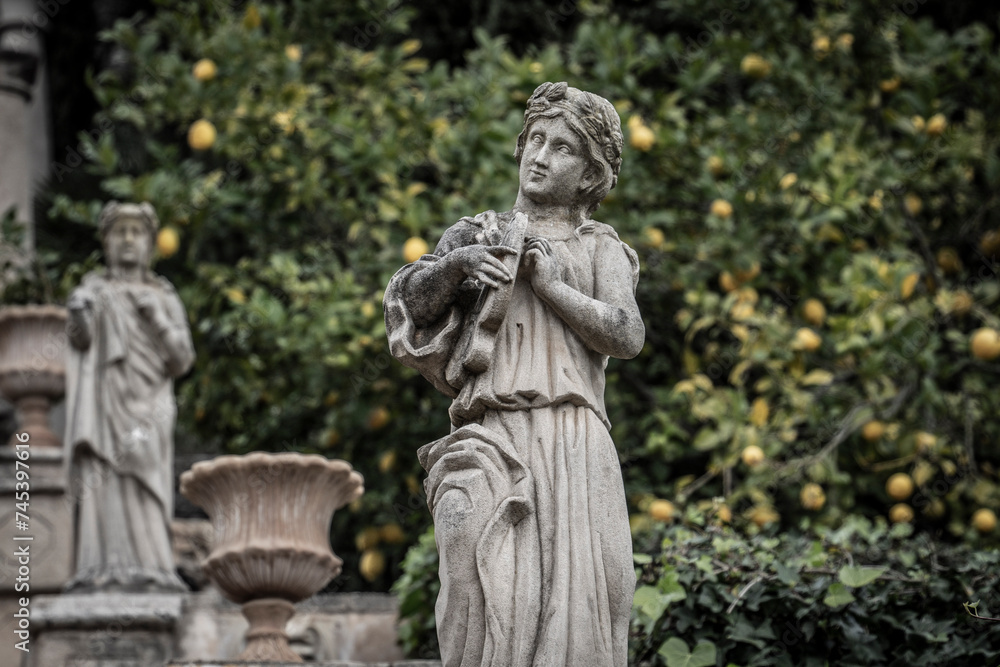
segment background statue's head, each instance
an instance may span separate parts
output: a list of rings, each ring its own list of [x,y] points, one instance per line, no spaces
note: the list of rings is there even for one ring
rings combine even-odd
[[[122,203],[111,201],[102,209],[99,220],[99,232],[103,243],[106,262],[111,268],[148,268],[151,259],[159,223],[156,213],[151,204],[144,202],[140,204]]]
[[[586,146],[590,167],[594,172],[593,184],[584,191],[588,214],[593,212],[616,184],[620,169],[623,138],[620,119],[613,105],[607,100],[597,95],[568,86],[565,82],[549,83],[539,85],[527,102],[522,131],[518,137],[514,156],[520,166],[525,144],[531,125],[538,120],[545,118],[560,118],[577,134],[582,138]]]

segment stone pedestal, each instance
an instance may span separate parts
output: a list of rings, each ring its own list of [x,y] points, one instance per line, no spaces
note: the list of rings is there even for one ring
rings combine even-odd
[[[184,594],[90,593],[53,596],[40,596],[33,598],[31,610],[32,628],[32,646],[23,667],[153,667],[162,665],[175,657],[175,630],[182,615]]]
[[[340,593],[315,596],[297,605],[297,612],[288,623],[287,630],[292,648],[310,664],[392,664],[403,659],[403,654],[397,643],[396,623],[399,604],[393,595],[372,593]],[[213,588],[190,596],[186,605],[184,618],[178,630],[178,659],[192,661],[203,660],[205,665],[222,664],[245,664],[228,659],[243,651],[247,622],[240,610],[240,606],[226,600]]]
[[[29,492],[27,513],[28,530],[17,529],[15,512],[21,511],[14,505],[17,501],[16,457],[14,448],[0,446],[0,543],[5,546],[0,550],[0,635],[14,638],[15,620],[13,614],[19,609],[18,598],[27,597],[33,602],[42,594],[59,592],[72,575],[75,546],[72,508],[67,496],[67,473],[61,449],[31,448],[27,464]],[[14,641],[0,642],[0,665],[19,666],[24,653],[15,648]],[[14,549],[28,547],[28,576],[19,575],[20,564]],[[26,541],[14,541],[14,536],[34,538]]]

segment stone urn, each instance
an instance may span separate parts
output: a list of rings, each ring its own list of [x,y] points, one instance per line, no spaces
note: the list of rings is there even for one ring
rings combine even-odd
[[[196,464],[181,476],[180,493],[209,513],[215,531],[215,545],[204,564],[204,571],[229,600],[242,605],[242,610],[249,623],[245,651],[236,659],[250,661],[304,662],[290,648],[284,626],[294,613],[294,604],[318,592],[341,571],[342,561],[331,551],[329,529],[334,511],[363,495],[363,477],[344,461],[293,453],[272,454],[259,452],[241,456],[223,456]]]
[[[65,308],[52,305],[8,306],[0,310],[0,393],[15,404],[22,417],[21,431],[27,432],[32,446],[61,447],[61,438],[51,431],[48,424],[48,415],[52,402],[62,397],[65,392],[65,365],[67,338],[66,332],[67,312]]]

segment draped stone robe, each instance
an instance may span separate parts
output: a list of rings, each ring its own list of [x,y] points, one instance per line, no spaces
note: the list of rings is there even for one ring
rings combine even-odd
[[[100,273],[87,274],[77,292],[87,294],[93,301],[94,314],[89,346],[82,350],[69,346],[67,369],[67,421],[65,443],[71,454],[75,496],[78,502],[76,575],[67,587],[113,587],[187,590],[174,572],[169,527],[173,511],[173,434],[176,412],[172,379],[186,372],[193,360],[193,350],[185,310],[172,286],[162,278],[150,277],[149,284],[160,301],[170,325],[167,332],[159,332],[141,315],[129,293],[129,283],[111,280]],[[164,334],[174,337],[174,356],[163,340]]]
[[[488,370],[452,385],[445,371],[470,317],[467,305],[476,295],[469,279],[461,290],[474,292],[461,297],[438,321],[424,328],[414,324],[405,287],[410,277],[458,247],[485,242],[484,216],[463,219],[447,231],[435,251],[398,271],[385,294],[386,323],[392,353],[403,363],[417,369],[452,400],[452,434],[422,447],[417,454],[428,475],[425,482],[440,558],[441,589],[436,606],[437,628],[445,666],[540,667],[625,667],[627,660],[627,637],[635,580],[624,487],[604,403],[606,356],[595,352],[533,291],[523,269],[515,281],[509,308],[498,334]],[[609,280],[629,281],[634,292],[638,274],[637,256],[607,224],[588,222],[561,238],[548,238],[569,287],[602,301],[601,286]],[[502,225],[510,222],[512,213],[499,214]]]

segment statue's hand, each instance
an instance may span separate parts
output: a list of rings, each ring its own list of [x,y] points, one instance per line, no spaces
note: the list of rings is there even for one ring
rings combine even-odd
[[[163,327],[167,320],[160,300],[152,289],[143,287],[131,291],[130,294],[137,309],[142,317],[159,328]]]
[[[507,255],[515,254],[516,250],[507,246],[486,246],[477,244],[454,249],[445,256],[445,260],[458,268],[466,275],[494,288],[498,287],[501,282],[509,282],[514,278],[500,258]]]
[[[548,240],[541,237],[530,237],[525,240],[525,252],[526,264],[530,272],[530,279],[533,290],[540,296],[546,294],[549,288],[561,281],[561,269]]]
[[[94,298],[90,293],[82,290],[76,290],[70,297],[67,302],[67,308],[71,315],[76,316],[80,316],[89,311],[93,311]]]

